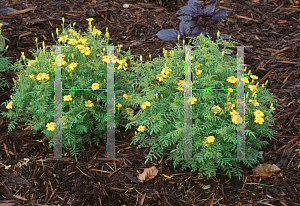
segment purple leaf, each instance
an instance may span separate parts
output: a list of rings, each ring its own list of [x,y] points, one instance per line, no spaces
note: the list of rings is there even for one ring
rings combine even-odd
[[[179,19],[184,21],[188,21],[192,20],[192,17],[188,16],[181,16],[176,19]]]
[[[4,7],[0,6],[0,14],[3,14],[12,12],[16,12],[19,11],[11,8],[5,7]]]
[[[183,37],[189,36],[190,32],[190,28],[188,23],[186,23],[183,21],[181,21],[180,24],[180,35]]]
[[[4,26],[9,25],[8,23],[0,21],[0,23],[4,25]]]
[[[226,15],[230,12],[222,10],[217,10],[213,15],[212,20],[214,20],[215,21],[220,19],[226,16],[228,16]]]
[[[4,7],[0,6],[0,15],[3,14],[12,12],[16,12],[19,10],[12,9],[14,8]],[[9,25],[8,23],[0,21],[0,24],[1,22],[4,26]]]
[[[223,39],[229,39],[229,35],[225,34],[220,34],[220,38]],[[212,33],[208,35],[211,36],[213,40],[216,40],[217,38],[217,33]]]
[[[196,3],[198,4],[198,0],[189,0],[188,5],[193,6],[195,2]]]
[[[126,170],[125,174],[132,182],[139,183],[139,181],[135,178],[127,171]]]
[[[181,16],[177,18],[181,20],[180,27],[179,31],[172,29],[164,30],[157,33],[157,35],[160,39],[167,40],[177,40],[179,33],[181,38],[185,38],[189,36],[195,37],[201,34],[207,35],[212,37],[205,29],[209,24],[226,16],[229,12],[222,10],[215,10],[216,0],[205,1],[199,5],[198,0],[189,0],[188,5],[181,8],[177,13],[178,15],[185,14],[190,16]],[[220,35],[221,39],[222,38],[228,39],[228,35]],[[212,34],[216,40],[216,34]]]
[[[195,17],[196,12],[197,14],[197,10],[196,8],[189,5],[183,7],[181,7],[179,11],[177,13],[178,15],[185,14]]]
[[[225,34],[220,34],[220,37],[223,37],[225,39],[229,39],[229,35]]]
[[[156,34],[160,39],[169,41],[170,40],[177,40],[178,38],[179,32],[176,30],[172,29],[168,29],[166,30],[162,30],[160,31]]]
[[[203,14],[209,16],[207,15],[212,15],[215,10],[216,2],[213,3],[205,6],[205,7],[203,11]]]
[[[194,21],[190,21],[189,23],[188,21],[188,26],[190,27],[199,26],[199,24],[198,23]]]
[[[195,27],[191,33],[191,37],[196,37],[200,35],[202,32],[204,36],[205,35],[206,35],[209,33],[202,27],[196,27],[196,29]]]
[[[185,22],[181,21],[179,27],[179,31],[181,36],[184,36],[185,30],[184,23]]]
[[[204,26],[205,25],[205,21],[203,21],[202,17],[200,17],[197,23],[199,24],[197,25]]]

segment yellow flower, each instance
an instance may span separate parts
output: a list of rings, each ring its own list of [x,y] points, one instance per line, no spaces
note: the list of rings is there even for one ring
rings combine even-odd
[[[273,110],[277,110],[273,107],[273,103],[271,103],[270,109]]]
[[[232,120],[235,124],[242,124],[243,120],[242,122],[242,117],[239,115],[237,115],[233,117]]]
[[[198,100],[194,97],[192,97],[192,104],[196,104],[194,103]]]
[[[67,30],[74,36],[77,36],[79,34],[77,32],[72,29]]]
[[[165,48],[163,48],[163,52],[165,57],[167,56],[168,50],[165,50]]]
[[[232,116],[239,115],[239,114],[236,110],[232,110],[232,112],[230,112],[231,117]]]
[[[149,101],[145,101],[147,102],[142,103],[141,107],[143,108],[141,109],[146,109],[147,106],[150,106],[151,103]]]
[[[51,122],[46,125],[48,131],[54,131],[55,127],[55,123],[53,122]]]
[[[258,91],[256,85],[248,85],[248,88],[253,92],[254,92]]]
[[[203,66],[203,64],[199,64],[199,62],[194,63],[198,65],[195,65],[195,69],[197,69],[201,66]]]
[[[87,41],[87,39],[81,37],[79,38],[78,43],[84,44],[83,45],[80,45],[81,46],[85,45]],[[79,46],[79,45],[78,46]]]
[[[108,61],[107,56],[103,56],[103,57],[102,61],[107,63]],[[114,65],[118,60],[116,56],[115,55],[114,58]]]
[[[126,67],[128,66],[126,60],[127,57],[126,57],[122,60],[118,60],[116,61],[120,64],[117,69],[117,70],[122,69],[124,69],[126,71],[127,68]]]
[[[28,66],[32,66],[32,65],[35,61],[36,60],[31,60],[28,62]]]
[[[119,108],[123,106],[119,103],[115,106]]]
[[[49,74],[43,73],[42,74],[42,79],[46,79],[49,80],[50,76],[49,78]]]
[[[58,41],[61,42],[65,43],[68,39],[68,35],[64,36],[62,36],[58,38]]]
[[[126,94],[125,94],[122,96],[126,99],[130,98],[132,97]]]
[[[34,79],[36,77],[32,74],[31,74],[28,76],[32,79]]]
[[[36,78],[38,80],[42,80],[43,78],[43,74],[41,73],[39,73]]]
[[[137,130],[138,131],[144,132],[143,131],[145,130],[145,126],[140,125]]]
[[[259,78],[255,75],[250,75],[251,78],[255,80]]]
[[[66,71],[71,72],[73,70],[74,70],[75,67],[77,67],[78,63],[73,62],[66,67],[66,68],[70,68]]]
[[[244,81],[244,86],[245,84],[245,83],[249,83],[249,81],[247,77],[243,77],[245,78],[241,78],[241,81],[245,80]]]
[[[232,117],[232,122],[235,124],[241,124],[242,123],[242,119],[238,112],[236,110],[232,110],[234,111],[230,112],[230,114]]]
[[[92,85],[92,89],[95,90],[99,89],[100,84],[98,83],[93,83]]]
[[[259,102],[258,104],[257,100],[251,100],[250,98],[249,102],[252,102],[254,106],[259,106]]]
[[[229,83],[236,83],[237,80],[238,79],[233,76],[230,77],[228,77],[227,80]]]
[[[86,55],[90,55],[91,51],[89,47],[85,47],[79,51],[82,51],[80,52]]]
[[[177,88],[179,91],[183,91],[184,89],[184,80],[179,80],[174,82],[176,83],[180,86]]]
[[[212,108],[212,109],[216,115],[218,112],[221,112],[221,108],[219,106],[215,106],[213,107]]]
[[[256,117],[254,121],[256,122],[254,123],[257,123],[262,124],[264,121],[265,120],[261,117]]]
[[[64,101],[71,101],[72,99],[71,95],[65,95],[63,98]]]
[[[86,20],[89,22],[93,21],[93,18],[87,18]]]
[[[85,105],[86,107],[90,107],[94,106],[94,105],[91,100],[87,100],[89,101],[85,101]]]
[[[209,143],[213,143],[215,139],[215,137],[213,136],[209,136],[204,138],[207,139],[203,141],[203,144],[205,144],[205,146],[208,146]]]
[[[133,114],[134,112],[134,110],[130,108],[126,108],[126,113],[129,114]]]
[[[21,56],[24,60],[25,58],[24,52],[21,52]]]
[[[190,104],[196,104],[194,103],[198,100],[194,97],[192,97],[192,103]],[[190,99],[188,99],[188,104],[190,101]]]
[[[100,30],[96,29],[95,30],[95,25],[93,28],[92,35],[101,35],[102,32]]]
[[[213,143],[215,139],[215,137],[213,136],[208,136],[207,138],[206,136],[206,141],[209,143]]]
[[[164,79],[162,74],[158,74],[156,77],[156,80],[157,78],[160,82],[164,81]]]
[[[162,74],[158,74],[156,78],[157,79],[160,81],[163,81],[163,75]]]
[[[12,109],[13,102],[9,102],[6,107],[8,109]]]
[[[203,70],[196,70],[196,73],[199,77],[201,75],[202,71]]]
[[[255,116],[258,117],[263,117],[264,115],[264,113],[262,111],[258,110],[257,109],[254,113]]]
[[[65,116],[62,117],[63,121],[67,120],[69,119]],[[63,126],[64,125],[67,123],[63,122]]]
[[[79,50],[81,50],[85,48],[84,45],[78,45],[75,47]]]
[[[75,45],[77,42],[77,40],[75,39],[69,39],[68,42],[68,44]]]
[[[163,74],[167,75],[171,72],[169,71],[173,71],[168,67],[166,66],[166,62],[165,64],[165,67],[162,69],[161,74]]]

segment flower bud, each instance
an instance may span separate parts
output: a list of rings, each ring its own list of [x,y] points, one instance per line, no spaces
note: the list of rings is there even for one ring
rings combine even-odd
[[[43,48],[43,52],[45,55],[45,42],[43,40],[42,44]]]

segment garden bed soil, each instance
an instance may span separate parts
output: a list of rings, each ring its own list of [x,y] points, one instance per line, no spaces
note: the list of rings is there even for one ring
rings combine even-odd
[[[299,1],[289,0],[230,0],[217,2],[217,7],[231,12],[228,17],[213,25],[210,31],[219,31],[223,34],[228,34],[241,45],[247,45],[252,47],[245,47],[245,65],[260,79],[259,83],[269,82],[267,86],[276,97],[280,106],[275,109],[275,125],[270,128],[279,132],[270,138],[264,136],[259,138],[270,143],[261,149],[263,156],[259,163],[279,164],[281,171],[268,178],[253,177],[252,168],[244,167],[242,180],[235,177],[229,179],[221,170],[216,176],[209,179],[199,178],[196,172],[182,171],[172,166],[172,162],[166,161],[168,150],[162,159],[151,161],[144,165],[147,148],[138,149],[130,144],[136,128],[126,131],[122,127],[120,133],[116,133],[116,157],[124,159],[120,161],[108,160],[95,160],[94,157],[105,157],[106,146],[104,140],[100,146],[94,146],[82,154],[77,161],[40,161],[53,155],[53,150],[48,148],[48,142],[44,141],[41,133],[34,134],[23,122],[19,122],[15,129],[9,133],[7,127],[10,120],[0,116],[0,205],[119,205],[272,205],[300,205],[300,174],[299,169],[300,155],[295,149],[299,148],[300,122],[300,62]],[[187,4],[184,0],[163,2],[162,6],[154,1],[124,1],[92,0],[86,1],[76,0],[70,1],[0,0],[0,6],[13,8],[20,12],[5,15],[1,14],[0,19],[9,24],[2,27],[2,35],[9,39],[9,48],[3,57],[11,57],[12,63],[20,58],[22,51],[27,58],[34,59],[30,51],[36,48],[35,38],[37,38],[40,47],[43,41],[49,46],[55,44],[51,34],[55,34],[55,28],[61,28],[63,16],[67,25],[76,22],[76,29],[86,30],[88,24],[85,18],[94,18],[92,24],[104,34],[107,26],[114,45],[122,44],[124,50],[131,48],[132,54],[141,55],[147,60],[150,53],[153,59],[162,54],[163,48],[170,50],[177,44],[173,41],[162,41],[154,35],[162,29],[180,28],[176,13],[181,6]],[[158,168],[158,175],[153,179],[144,183],[138,183],[134,180],[138,173],[153,165]],[[12,93],[11,88],[4,87],[0,94],[0,103],[6,101]],[[12,71],[0,73],[9,83],[12,88],[16,74]],[[29,162],[19,167],[19,163],[25,158],[29,158]],[[0,111],[7,111],[6,108],[0,106]],[[124,4],[128,4],[130,8],[124,8]]]

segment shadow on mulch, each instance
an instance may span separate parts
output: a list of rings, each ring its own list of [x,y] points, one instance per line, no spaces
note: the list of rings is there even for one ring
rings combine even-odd
[[[261,139],[270,143],[262,149],[263,157],[259,163],[277,164],[282,171],[269,178],[261,178],[253,177],[251,168],[244,168],[243,178],[239,180],[235,177],[229,178],[221,172],[210,179],[198,178],[196,173],[174,169],[170,161],[166,161],[168,150],[161,161],[155,160],[144,165],[147,148],[138,149],[130,144],[135,130],[126,131],[120,127],[121,132],[116,134],[116,156],[124,159],[120,161],[96,161],[95,157],[105,157],[106,146],[104,141],[98,146],[88,147],[76,161],[41,161],[54,155],[41,133],[34,134],[20,121],[15,129],[8,133],[7,127],[9,123],[8,119],[0,116],[0,205],[141,205],[299,205],[300,186],[299,153],[295,151],[299,145],[299,125],[300,57],[299,6],[292,5],[297,1],[258,1],[230,0],[216,4],[221,9],[231,11],[229,17],[212,26],[211,31],[215,32],[219,29],[222,33],[231,35],[239,44],[253,46],[245,48],[245,65],[260,78],[260,83],[269,82],[267,88],[277,97],[280,107],[276,107],[274,130],[279,131],[270,139],[263,136]],[[55,28],[61,28],[61,20],[63,16],[67,25],[76,22],[76,29],[86,30],[87,26],[86,18],[94,18],[93,24],[104,34],[107,26],[114,45],[122,44],[124,50],[131,48],[132,54],[141,55],[147,60],[150,52],[154,58],[162,54],[163,47],[169,50],[175,46],[176,42],[169,42],[158,39],[155,34],[162,29],[179,28],[176,12],[186,2],[182,0],[165,2],[161,6],[153,2],[135,1],[124,1],[92,0],[84,2],[79,0],[67,1],[25,1],[1,0],[0,5],[20,10],[28,9],[24,13],[0,15],[0,19],[10,24],[2,27],[2,35],[10,40],[8,51],[3,55],[14,62],[20,58],[21,52],[25,52],[26,57],[33,59],[30,51],[36,47],[34,38],[38,38],[39,46],[43,40],[46,45],[55,45],[51,33],[55,33]],[[157,166],[159,173],[155,178],[145,183],[135,183],[134,177],[146,167]],[[12,88],[16,74],[12,71],[0,73],[9,83]],[[11,88],[4,87],[0,94],[0,104],[8,99],[11,94]],[[128,9],[123,8],[124,3],[130,4]],[[0,111],[6,111],[5,107],[0,107]],[[30,158],[28,163],[24,158]],[[64,150],[69,158],[69,153]]]

